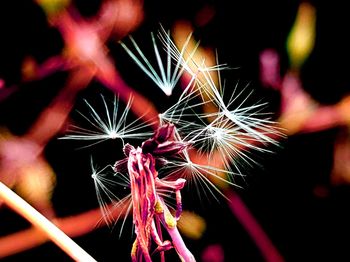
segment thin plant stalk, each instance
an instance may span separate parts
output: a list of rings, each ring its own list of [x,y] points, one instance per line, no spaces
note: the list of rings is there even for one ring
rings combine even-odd
[[[57,245],[72,258],[77,261],[96,262],[96,260],[92,257],[84,250],[78,245],[62,231],[51,222],[15,193],[4,184],[0,181],[0,198],[7,205],[25,218],[36,227],[42,231]]]
[[[32,227],[21,231],[0,237],[0,260],[5,257],[13,255],[30,249],[38,246],[48,241],[49,241],[47,234],[45,234],[37,228],[32,226]],[[101,227],[106,226],[105,220],[101,220],[101,211],[99,207],[79,214],[61,218],[55,218],[51,220],[71,238],[85,235]],[[126,204],[122,205],[122,204],[117,207],[113,207],[113,214],[115,218],[125,216],[127,212],[125,208]],[[111,202],[111,209],[114,204]]]
[[[229,200],[228,204],[232,212],[240,222],[241,224],[246,230],[259,249],[266,262],[284,262],[284,259],[277,249],[273,244],[267,235],[245,205],[237,194],[231,190],[226,191],[226,195]]]

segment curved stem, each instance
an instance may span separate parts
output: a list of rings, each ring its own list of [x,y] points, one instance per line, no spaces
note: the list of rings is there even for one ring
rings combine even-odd
[[[57,245],[65,252],[75,260],[78,261],[95,262],[97,261],[93,258],[62,231],[46,218],[4,184],[0,181],[0,197],[4,202],[7,205],[25,218],[30,222],[36,227],[42,231]]]

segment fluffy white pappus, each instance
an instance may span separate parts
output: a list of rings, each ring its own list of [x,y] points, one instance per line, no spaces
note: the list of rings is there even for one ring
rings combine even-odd
[[[72,125],[69,127],[66,135],[59,139],[74,140],[79,140],[98,141],[91,144],[93,145],[109,139],[121,139],[124,144],[124,139],[144,139],[150,137],[153,133],[147,130],[151,123],[142,121],[142,116],[132,121],[128,120],[130,109],[133,101],[132,97],[129,99],[127,104],[123,110],[120,109],[119,102],[119,98],[115,96],[112,105],[107,104],[105,97],[101,95],[102,103],[104,110],[103,114],[99,114],[93,106],[88,101],[84,100],[90,112],[89,116],[78,111],[80,115],[86,122],[87,127],[83,127]]]
[[[173,90],[183,73],[188,68],[186,65],[187,61],[183,60],[182,55],[185,52],[187,45],[184,45],[183,49],[179,51],[171,39],[169,30],[167,33],[162,27],[158,34],[158,38],[155,37],[153,33],[151,33],[151,38],[155,57],[157,62],[157,66],[153,66],[149,59],[145,55],[132,36],[129,36],[132,48],[129,48],[124,42],[120,42],[122,47],[142,71],[167,95],[170,96]],[[160,44],[162,48],[158,48]],[[180,56],[176,56],[178,52]]]
[[[108,165],[103,168],[99,170],[94,166],[92,158],[91,159],[91,166],[92,172],[91,176],[93,180],[95,189],[96,195],[102,215],[102,218],[107,225],[112,227],[123,217],[119,235],[120,236],[123,230],[125,222],[127,218],[130,213],[132,206],[131,196],[129,188],[130,188],[130,182],[129,178],[126,174],[120,173],[115,173],[113,166]],[[119,189],[126,189],[127,191],[126,195],[122,197],[117,196],[117,192],[122,190]]]

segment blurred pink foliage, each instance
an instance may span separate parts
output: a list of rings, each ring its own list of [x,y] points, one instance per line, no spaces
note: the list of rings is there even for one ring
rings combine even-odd
[[[224,251],[221,245],[219,244],[213,244],[208,246],[203,250],[202,255],[202,261],[205,262],[223,262],[225,257],[224,256]]]

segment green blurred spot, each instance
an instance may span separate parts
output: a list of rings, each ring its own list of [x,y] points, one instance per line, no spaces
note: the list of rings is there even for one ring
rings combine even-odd
[[[57,14],[63,10],[69,5],[71,1],[69,0],[37,0],[38,5],[39,4],[46,14],[48,16],[56,15]]]
[[[287,41],[287,50],[289,57],[291,67],[295,69],[299,69],[303,64],[310,54],[314,47],[315,39],[316,31],[315,33],[316,21],[316,9],[310,4],[305,2],[300,4],[295,22],[289,34]]]

